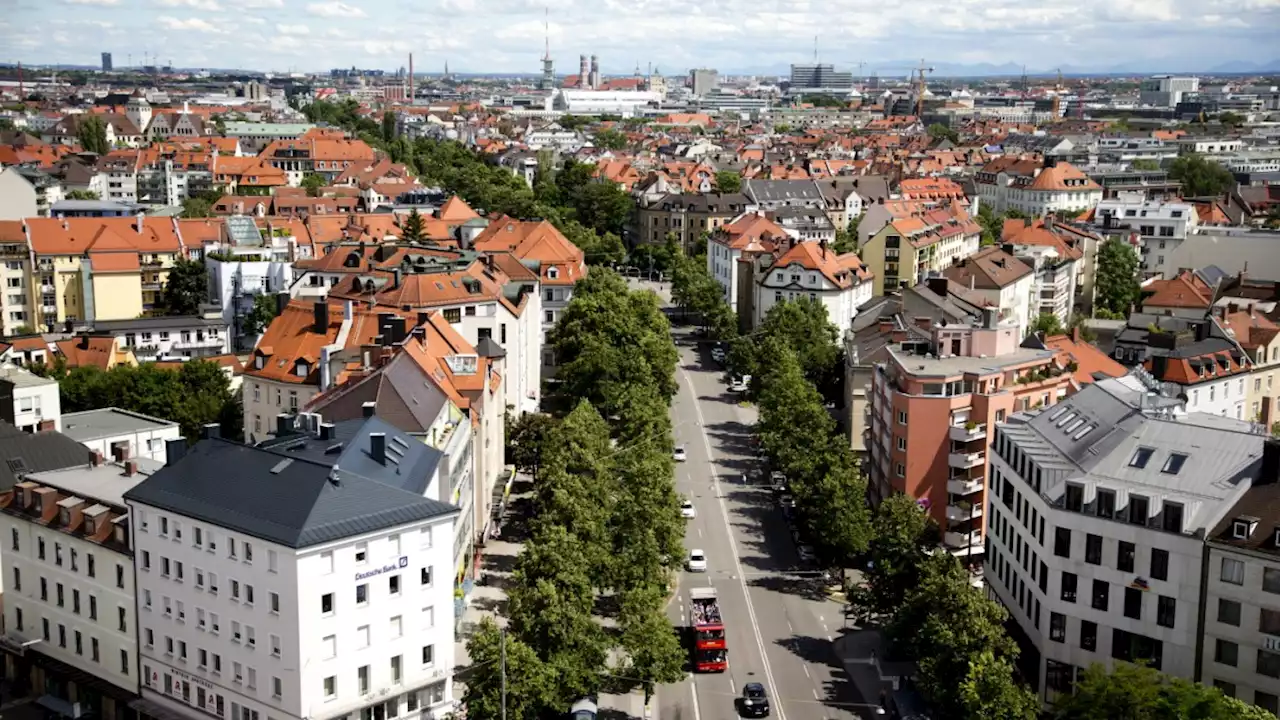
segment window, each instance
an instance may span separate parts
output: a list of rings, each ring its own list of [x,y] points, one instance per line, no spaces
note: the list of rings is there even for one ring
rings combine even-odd
[[[432,568],[429,566],[421,569],[420,574],[420,584],[423,586],[428,586],[432,584]]]
[[[1215,639],[1215,646],[1214,661],[1217,663],[1234,667],[1238,664],[1238,646],[1236,643],[1219,638]]]
[[[1224,557],[1222,558],[1220,580],[1225,583],[1237,585],[1243,585],[1244,565],[1242,561]]]
[[[282,692],[283,686],[281,678],[277,677],[272,677],[272,694],[274,698],[278,699],[282,697]]]
[[[1143,592],[1135,588],[1127,587],[1124,596],[1124,606],[1123,611],[1125,616],[1134,619],[1141,619],[1142,602]]]
[[[1095,579],[1093,583],[1091,604],[1093,608],[1098,610],[1107,611],[1109,603],[1109,585],[1106,581]]]
[[[422,661],[422,665],[427,666],[434,664],[434,645],[426,645],[422,647],[421,655]]]
[[[357,672],[358,688],[358,693],[362,695],[367,693],[369,691],[370,683],[369,665],[359,667]]]
[[[402,617],[398,615],[391,618],[389,630],[390,630],[390,638],[395,639],[401,637],[403,633],[402,630]]]
[[[1140,468],[1145,468],[1154,453],[1154,449],[1145,447],[1139,447],[1135,452],[1129,463],[1131,467]]]
[[[1221,623],[1238,627],[1241,623],[1241,605],[1239,602],[1222,598],[1218,599],[1217,620]]]
[[[1136,551],[1133,543],[1123,541],[1119,541],[1117,558],[1118,568],[1121,572],[1133,572]]]
[[[1050,640],[1057,642],[1065,642],[1066,628],[1066,616],[1055,612],[1051,612],[1050,617]]]
[[[1139,496],[1131,495],[1128,507],[1129,517],[1129,523],[1137,525],[1146,525],[1149,518],[1149,502],[1147,498]]]
[[[1173,474],[1178,474],[1188,458],[1188,455],[1174,452],[1170,454],[1162,469],[1162,473]]]
[[[1096,623],[1082,619],[1081,624],[1080,644],[1081,648],[1090,651],[1096,651],[1097,641],[1097,627]]]
[[[1280,594],[1280,570],[1272,568],[1264,568],[1262,587],[1263,590],[1269,593]]]
[[[1075,512],[1081,512],[1083,508],[1084,490],[1082,486],[1071,483],[1066,484],[1065,499],[1065,506],[1067,510]]]
[[[1063,527],[1057,527],[1055,530],[1055,537],[1054,554],[1059,557],[1070,558],[1071,529]]]
[[[1169,557],[1168,551],[1157,548],[1153,548],[1150,565],[1150,574],[1152,578],[1163,581],[1168,579]]]
[[[402,656],[393,656],[390,660],[391,679],[393,683],[398,684],[402,681]]]
[[[269,635],[270,648],[270,652],[273,657],[279,658],[281,655],[281,640],[280,636],[273,634]]]
[[[322,659],[331,659],[336,657],[336,636],[332,635],[324,637],[322,641]]]
[[[1061,600],[1072,603],[1076,602],[1078,580],[1076,574],[1063,571],[1061,578]]]
[[[1254,704],[1274,714],[1280,713],[1280,698],[1275,694],[1269,693],[1259,690],[1255,690],[1254,697]]]
[[[359,543],[356,548],[355,553],[355,560],[357,564],[362,564],[367,562],[368,558],[367,543]]]
[[[363,649],[369,647],[371,640],[370,626],[366,625],[358,626],[355,636],[356,638],[356,649]]]
[[[389,578],[389,593],[394,596],[399,594],[401,585],[399,575],[394,575]]]
[[[323,696],[327,699],[333,699],[336,695],[336,676],[331,676],[323,678]]]
[[[269,592],[269,602],[270,612],[274,614],[278,614],[280,610],[280,598],[278,593],[274,592]]]
[[[1269,677],[1276,678],[1280,678],[1280,653],[1259,649],[1257,652],[1257,673]]]
[[[1101,565],[1102,551],[1102,537],[1091,534],[1087,534],[1086,539],[1086,546],[1085,561],[1090,564],[1097,565]]]
[[[322,610],[322,614],[327,615],[334,613],[333,594],[331,593],[327,593],[322,596],[321,600]]]
[[[368,584],[361,584],[356,587],[356,601],[357,605],[365,605],[368,601]]]
[[[1116,496],[1114,490],[1098,489],[1096,497],[1096,512],[1099,517],[1110,518],[1115,518]]]
[[[1176,608],[1176,602],[1175,598],[1166,596],[1159,596],[1157,606],[1157,624],[1163,627],[1173,628],[1175,624]]]
[[[20,568],[14,566],[13,571],[13,581],[14,585],[13,590],[17,591],[21,591],[21,579]]]

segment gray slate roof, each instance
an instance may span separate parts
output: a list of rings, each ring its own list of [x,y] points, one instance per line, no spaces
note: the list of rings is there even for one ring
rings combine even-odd
[[[62,419],[62,432],[71,438],[80,442],[110,437],[147,430],[156,430],[176,426],[174,422],[112,407],[63,414]]]
[[[89,463],[90,452],[86,446],[59,432],[26,433],[4,421],[0,421],[0,461],[0,493],[10,490],[17,481],[17,474],[57,470]]]
[[[366,418],[360,417],[334,422],[333,438],[323,440],[314,434],[302,432],[272,438],[259,444],[259,447],[345,471],[420,495],[424,493],[439,461],[443,454],[379,417]],[[383,433],[386,438],[387,456],[395,461],[384,465],[375,461],[370,453],[370,436],[374,433]]]
[[[353,472],[280,451],[244,445],[220,439],[209,439],[199,442],[179,460],[156,473],[123,495],[126,501],[145,504],[296,549],[457,513],[458,508]]]
[[[756,204],[802,204],[809,203],[817,207],[823,206],[825,201],[817,184],[812,180],[760,180],[752,179],[744,182],[744,191]]]

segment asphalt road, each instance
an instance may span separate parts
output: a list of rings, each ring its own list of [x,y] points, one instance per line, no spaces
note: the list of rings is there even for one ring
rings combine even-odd
[[[803,575],[788,523],[777,508],[768,487],[743,477],[758,467],[748,440],[756,417],[755,408],[741,406],[722,380],[723,370],[710,358],[708,346],[698,346],[685,329],[676,329],[676,341],[680,352],[679,391],[671,406],[675,438],[686,450],[687,458],[676,470],[676,490],[694,501],[697,517],[687,522],[686,547],[704,549],[708,559],[707,573],[683,573],[668,613],[676,627],[685,627],[689,587],[699,585],[716,587],[726,627],[729,670],[722,674],[693,674],[681,683],[658,688],[656,717],[660,720],[729,720],[738,717],[736,701],[745,682],[763,682],[773,703],[772,717],[781,720],[812,720],[859,718],[855,705],[861,701],[832,651],[831,640],[839,634],[843,621],[841,604],[827,598],[816,577]]]

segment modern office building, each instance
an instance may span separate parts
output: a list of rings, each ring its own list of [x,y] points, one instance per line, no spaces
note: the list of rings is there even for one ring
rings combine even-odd
[[[1055,405],[1016,414],[997,427],[989,466],[987,591],[1008,609],[1015,639],[1020,642],[1022,671],[1046,703],[1071,690],[1080,673],[1091,664],[1141,660],[1172,676],[1198,680],[1201,654],[1214,652],[1200,646],[1206,535],[1215,531],[1256,480],[1261,482],[1265,440],[1252,424],[1201,412],[1187,412],[1185,400],[1166,391],[1160,382],[1140,370],[1124,377],[1102,381]],[[1233,583],[1240,578],[1233,567],[1228,576]],[[1280,672],[1266,657],[1263,667]],[[1262,568],[1251,578],[1260,586]]]
[[[1155,75],[1141,82],[1139,94],[1139,104],[1167,108],[1175,108],[1186,96],[1197,93],[1199,89],[1199,77],[1182,77],[1167,75]]]
[[[699,97],[709,94],[717,88],[719,80],[717,71],[713,69],[700,68],[691,70],[689,76],[689,84],[693,95]]]
[[[790,75],[790,92],[794,94],[802,92],[847,91],[853,89],[854,81],[852,73],[835,71],[833,64],[792,64]]]
[[[450,704],[454,643],[452,584],[445,573],[452,562],[452,534],[458,508],[435,500],[438,452],[373,418],[347,437],[341,452],[320,455],[283,444],[269,450],[222,440],[213,431],[188,451],[182,440],[171,441],[166,465],[124,495],[133,520],[140,632],[141,696],[134,707],[154,718],[214,716],[239,720],[440,717]],[[308,432],[333,433],[332,424]]]
[[[113,57],[111,52],[103,52],[101,55],[101,68],[102,72],[113,72]]]

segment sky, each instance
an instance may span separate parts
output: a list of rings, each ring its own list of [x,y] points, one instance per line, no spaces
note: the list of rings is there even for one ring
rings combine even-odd
[[[576,74],[579,54],[599,54],[602,75],[628,74],[651,63],[667,75],[685,74],[691,67],[712,67],[724,73],[778,72],[790,63],[812,61],[816,36],[820,60],[863,74],[906,75],[905,63],[922,57],[936,65],[1025,64],[1031,72],[1065,70],[1206,70],[1227,62],[1271,63],[1280,60],[1280,0],[910,0],[890,4],[875,0],[347,0],[0,0],[0,62],[97,65],[101,52],[113,52],[115,65],[142,64],[144,51],[176,66],[311,72],[340,67],[398,69],[413,52],[418,72],[440,72],[447,61],[451,72],[539,72],[544,45],[544,11],[549,11],[549,38],[558,73]]]

